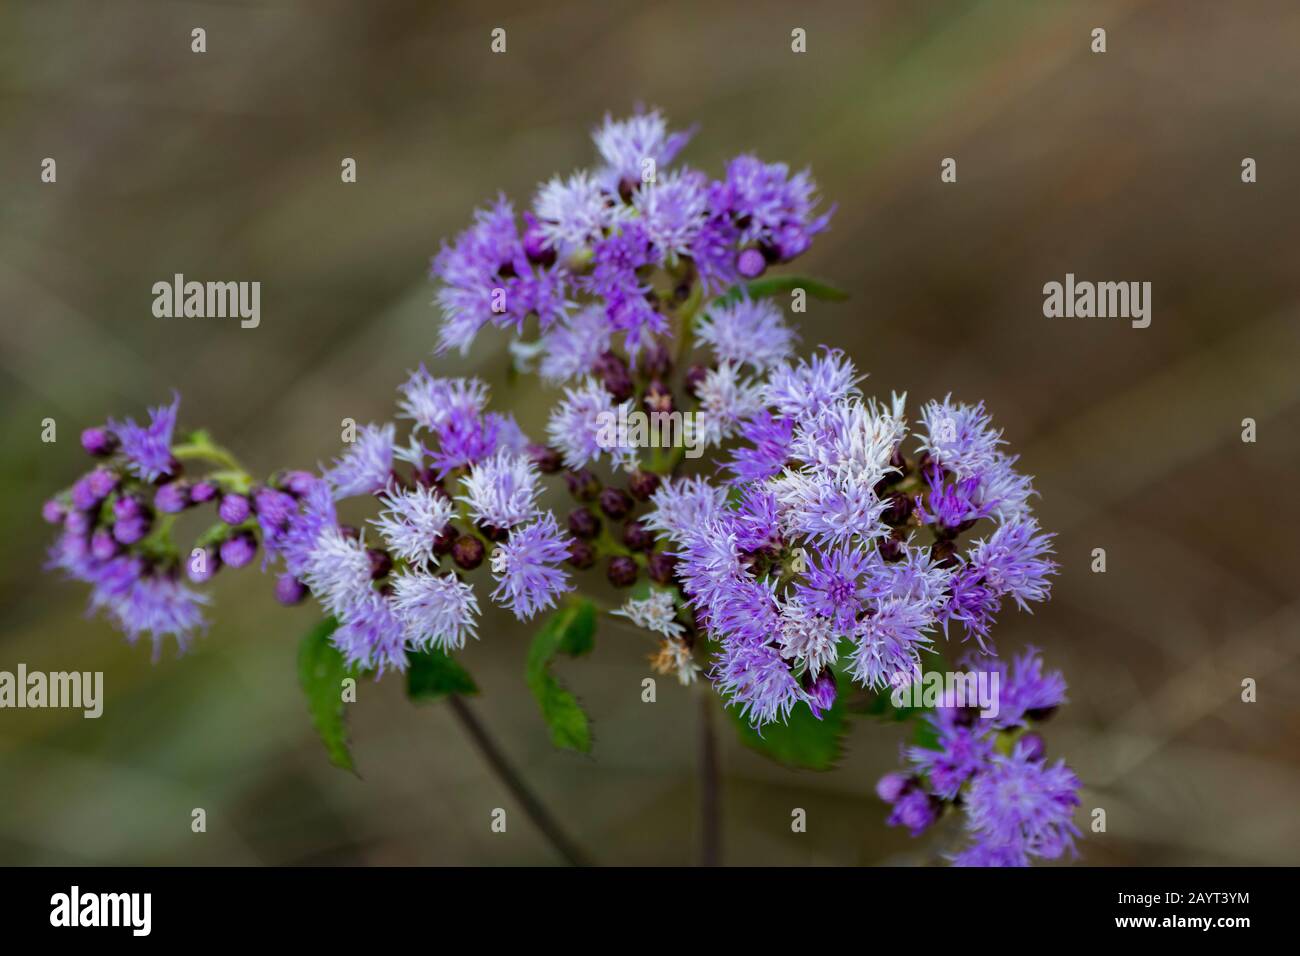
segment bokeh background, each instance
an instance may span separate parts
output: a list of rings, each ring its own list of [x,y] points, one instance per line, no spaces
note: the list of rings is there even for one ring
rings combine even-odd
[[[1033,642],[1069,677],[1071,702],[1046,729],[1086,783],[1084,808],[1105,807],[1109,828],[1082,841],[1085,864],[1300,864],[1300,614],[1297,606],[1300,450],[1300,242],[1300,7],[1292,2],[630,3],[6,1],[0,25],[0,668],[104,670],[107,706],[97,722],[72,711],[0,711],[0,863],[553,863],[558,859],[517,811],[505,836],[488,832],[491,807],[516,808],[443,706],[410,707],[397,680],[364,685],[351,717],[360,780],[327,765],[295,685],[296,642],[316,618],[310,608],[280,610],[255,572],[219,575],[210,631],[190,655],[159,660],[83,614],[84,590],[42,573],[41,501],[83,469],[77,432],[183,390],[182,421],[209,426],[257,472],[326,460],[338,450],[338,420],[390,417],[395,386],[435,342],[427,260],[498,189],[525,202],[539,181],[591,161],[587,132],[603,115],[646,103],[701,131],[683,158],[712,173],[742,149],[812,168],[837,216],[800,268],[850,290],[848,304],[813,303],[801,320],[805,345],[836,343],[872,372],[868,391],[987,401],[1038,487],[1063,567],[1052,601],[1031,616],[1006,612],[995,634],[1004,653]],[[591,757],[553,751],[521,676],[529,631],[493,610],[463,659],[485,690],[474,709],[574,837],[603,863],[689,864],[697,857],[697,700],[668,680],[653,707],[638,699],[648,643],[628,630],[604,626],[593,656],[557,668],[596,721]],[[897,730],[860,722],[838,770],[821,774],[781,768],[723,735],[725,861],[752,864],[931,863],[946,846],[886,829],[872,783],[897,761]],[[173,275],[263,282],[262,325],[152,318],[150,285]],[[1154,283],[1154,322],[1044,319],[1041,286],[1064,275]],[[434,359],[436,371],[481,374],[535,431],[551,398],[531,383],[506,384],[504,341],[488,334],[467,358]],[[488,54],[492,27],[508,29],[508,54]],[[339,183],[341,157],[358,159],[359,183]],[[58,185],[38,182],[44,156],[58,159]],[[958,159],[958,184],[940,184],[939,161]],[[1089,31],[1107,28],[1108,53],[1090,53]],[[808,833],[790,833],[791,808],[808,810]],[[808,53],[790,53],[792,27],[808,30]],[[207,809],[208,833],[190,833],[191,808]],[[190,53],[192,27],[207,29],[208,53]],[[1244,156],[1258,160],[1258,184],[1239,181]],[[1259,681],[1258,703],[1239,701],[1244,676]],[[58,420],[58,443],[39,441],[44,417]],[[1108,551],[1108,573],[1089,572],[1094,547]],[[1239,440],[1245,416],[1258,421],[1258,443]]]

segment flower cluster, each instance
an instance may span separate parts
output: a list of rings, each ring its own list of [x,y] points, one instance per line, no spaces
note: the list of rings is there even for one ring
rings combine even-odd
[[[601,358],[617,345],[634,363],[644,351],[674,335],[674,322],[701,295],[720,292],[739,279],[755,279],[772,264],[787,262],[801,255],[829,222],[830,212],[817,214],[816,187],[809,174],[745,154],[732,160],[719,180],[674,161],[691,134],[671,131],[657,110],[618,120],[608,117],[593,133],[599,165],[542,183],[521,224],[504,196],[475,214],[474,223],[435,257],[432,272],[443,284],[437,297],[443,313],[440,348],[465,350],[487,324],[521,333],[534,319],[536,338],[519,353],[540,358],[540,373],[551,382],[563,382],[598,372]]]
[[[923,407],[915,447],[910,449],[902,395],[883,405],[861,398],[857,371],[845,356],[829,349],[807,361],[783,361],[743,386],[744,397],[718,403],[714,413],[742,442],[729,459],[723,484],[687,479],[667,483],[656,495],[647,524],[675,542],[682,584],[698,619],[720,647],[712,673],[721,691],[739,704],[755,726],[783,719],[801,702],[820,715],[836,698],[836,671],[877,692],[910,679],[937,631],[955,627],[990,652],[989,626],[1006,598],[1023,608],[1046,597],[1052,572],[1050,539],[1029,512],[1030,481],[1018,473],[982,407],[934,401]],[[964,547],[959,539],[984,519],[991,530]]]
[[[400,387],[394,420],[355,428],[339,458],[317,471],[283,471],[259,482],[203,432],[175,434],[178,400],[152,411],[147,425],[113,420],[82,435],[96,467],[46,505],[45,517],[60,528],[50,563],[91,586],[91,604],[134,639],[175,637],[182,647],[203,627],[201,586],[222,568],[261,562],[285,605],[313,596],[337,624],[330,638],[349,664],[377,674],[405,668],[413,651],[456,651],[477,634],[480,600],[473,577],[490,578],[488,598],[526,621],[554,607],[579,573],[600,565],[610,586],[636,589],[613,614],[654,637],[653,669],[690,685],[702,674],[759,730],[804,705],[819,719],[850,681],[875,694],[908,683],[940,636],[966,639],[973,653],[993,657],[992,622],[1007,601],[1023,609],[1048,598],[1052,544],[1031,513],[1032,487],[982,404],[931,400],[909,423],[904,395],[882,402],[864,396],[854,363],[833,348],[798,357],[798,336],[760,275],[803,254],[829,223],[809,174],[742,154],[716,180],[675,161],[692,134],[671,131],[659,112],[642,112],[595,129],[596,165],[544,183],[521,218],[501,196],[435,257],[440,351],[467,350],[485,326],[508,330],[516,368],[563,390],[547,418],[545,444],[532,443],[512,416],[488,409],[488,386],[478,379],[437,377],[421,364]],[[945,804],[961,801],[975,840],[958,862],[1006,863],[1059,855],[1072,846],[1069,812],[1077,782],[1063,766],[1048,767],[1021,725],[1060,703],[1064,685],[1024,657],[1006,683],[1019,703],[987,726],[950,707],[929,715],[941,749],[910,755],[916,770],[888,788],[893,822],[924,830]],[[175,516],[206,504],[216,521],[184,551],[173,542]],[[609,423],[636,414],[654,423],[656,440],[608,441]],[[563,519],[542,506],[544,478],[561,474],[575,505]],[[683,435],[692,452],[715,449],[714,472],[687,475]],[[660,427],[676,426],[676,439],[662,443]]]
[[[1029,728],[1049,717],[1065,700],[1065,682],[1059,672],[1043,673],[1040,659],[1032,649],[1016,658],[1011,669],[1001,660],[982,665],[1000,676],[1000,704],[996,716],[984,717],[976,707],[962,706],[949,697],[924,716],[930,739],[925,746],[912,746],[904,751],[910,771],[887,773],[877,784],[878,795],[892,806],[887,823],[907,827],[913,836],[923,833],[949,809],[964,811],[964,824],[970,843],[951,858],[959,866],[1027,866],[1033,858],[1052,859],[1075,853],[1074,838],[1080,834],[1071,817],[1079,802],[1079,779],[1062,761],[1048,762],[1043,737]]]

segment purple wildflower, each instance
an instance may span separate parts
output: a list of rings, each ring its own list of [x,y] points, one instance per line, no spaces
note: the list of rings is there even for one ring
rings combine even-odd
[[[514,530],[506,541],[496,547],[491,555],[491,567],[498,584],[492,596],[522,620],[530,619],[540,610],[554,606],[557,595],[569,589],[568,576],[559,566],[569,557],[569,537],[560,531],[553,515],[548,512],[532,523]]]

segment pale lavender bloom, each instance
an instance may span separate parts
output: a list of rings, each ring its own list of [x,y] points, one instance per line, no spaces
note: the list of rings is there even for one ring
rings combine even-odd
[[[664,480],[650,499],[651,510],[641,519],[644,525],[679,544],[721,515],[726,502],[726,488],[711,485],[704,477],[693,476]]]
[[[159,656],[163,639],[169,635],[175,638],[181,651],[187,649],[192,634],[204,627],[201,606],[207,603],[207,597],[190,588],[173,575],[146,571],[141,559],[123,555],[94,568],[89,579],[92,584],[91,609],[103,611],[112,623],[125,634],[129,642],[134,643],[145,634],[152,639],[154,660]]]
[[[798,417],[816,412],[823,407],[862,394],[857,385],[861,378],[850,359],[840,350],[827,348],[807,360],[801,360],[796,364],[785,364],[772,369],[764,391],[763,404],[772,406],[784,416]]]
[[[994,747],[987,723],[978,717],[969,717],[951,707],[939,707],[935,711],[926,713],[924,718],[936,732],[937,748],[912,746],[906,752],[911,763],[926,776],[931,791],[944,799],[953,800],[966,782],[987,768],[994,753]]]
[[[700,172],[684,169],[657,176],[655,182],[643,183],[633,200],[635,209],[641,215],[646,234],[657,250],[660,263],[674,264],[681,256],[689,255],[694,241],[703,226],[707,210],[707,180]]]
[[[475,211],[473,225],[459,235],[452,245],[445,244],[433,263],[433,273],[443,281],[436,296],[444,318],[440,334],[440,351],[456,348],[465,353],[481,326],[501,317],[494,309],[494,290],[506,288],[507,283],[500,273],[505,265],[514,270],[516,261],[526,261],[518,234],[511,204],[501,195],[493,206]]]
[[[1031,856],[1054,859],[1074,850],[1074,839],[1080,832],[1072,820],[1073,811],[1080,803],[1078,777],[1060,760],[1053,766],[1040,759],[1031,759],[1029,749],[1018,743],[1010,756],[994,755],[989,769],[974,777],[966,800],[967,822],[977,841],[995,848],[1014,847]]]
[[[862,685],[877,689],[907,681],[920,665],[919,651],[932,641],[922,630],[932,626],[933,621],[922,608],[905,601],[894,600],[880,603],[874,612],[859,621],[853,635],[856,647],[852,657],[852,677]]]
[[[346,535],[335,526],[322,530],[302,562],[301,573],[295,572],[310,589],[320,603],[332,614],[340,618],[348,607],[357,606],[372,590],[372,566],[364,544]]]
[[[1036,494],[1030,478],[1017,472],[1014,467],[1019,458],[998,452],[993,455],[992,463],[981,472],[978,496],[982,506],[1004,523],[1014,523],[1027,518],[1030,513],[1029,498]]]
[[[133,419],[129,418],[121,422],[109,420],[109,427],[119,440],[121,450],[128,460],[128,468],[135,475],[145,481],[152,482],[161,476],[173,474],[173,462],[171,448],[173,433],[176,423],[180,399],[178,394],[174,393],[172,404],[149,409],[150,422],[147,427],[138,426]]]
[[[1042,533],[1036,518],[1029,518],[1018,523],[999,525],[989,537],[975,542],[966,560],[970,568],[981,576],[984,584],[999,596],[1010,595],[1022,610],[1029,610],[1028,603],[1046,600],[1050,592],[1049,576],[1056,573],[1057,566],[1047,555],[1052,554],[1051,535]]]
[[[740,425],[739,436],[749,444],[736,449],[725,466],[733,475],[727,482],[734,485],[744,485],[765,480],[780,473],[789,459],[789,450],[794,428],[794,420],[786,417],[773,416],[771,412],[765,409]]]
[[[593,141],[605,165],[601,173],[602,183],[612,192],[617,192],[622,183],[629,181],[635,184],[640,182],[645,162],[651,159],[659,170],[668,166],[689,140],[694,131],[670,133],[665,120],[658,110],[640,112],[624,120],[614,120],[607,114],[601,126],[592,132]]]
[[[603,306],[593,305],[584,308],[552,328],[543,339],[544,353],[539,366],[540,375],[550,383],[560,383],[591,372],[598,359],[611,348],[611,331]]]
[[[378,492],[387,486],[392,474],[395,429],[392,423],[381,426],[370,424],[358,429],[356,437],[325,476],[331,487],[336,500]]]
[[[488,386],[477,378],[442,378],[431,375],[423,364],[400,386],[399,417],[413,420],[418,428],[437,433],[450,419],[476,418],[484,411],[488,400]]]
[[[478,463],[462,481],[465,494],[456,499],[467,503],[475,522],[503,530],[512,528],[537,514],[536,500],[539,492],[538,486],[539,474],[533,464],[524,456],[502,450],[492,457]]]
[[[340,625],[332,634],[331,640],[342,654],[347,665],[364,670],[375,669],[380,676],[389,667],[402,671],[406,669],[405,629],[390,600],[372,589],[339,612]]]
[[[753,300],[742,298],[732,303],[711,306],[696,323],[696,338],[710,347],[718,361],[749,366],[760,372],[790,358],[797,336],[787,324],[781,310],[768,299]]]
[[[763,385],[750,379],[742,378],[736,365],[725,362],[708,372],[696,391],[700,403],[696,421],[697,433],[705,445],[718,444],[735,434],[743,421],[759,413],[762,409]]]
[[[974,406],[952,402],[950,394],[941,402],[931,401],[922,408],[921,417],[925,429],[924,433],[918,433],[922,447],[938,464],[962,478],[979,475],[994,464],[999,445],[1003,444],[1000,431],[995,430],[982,402]]]
[[[284,558],[286,569],[296,577],[302,577],[308,566],[320,536],[328,530],[337,531],[338,523],[333,497],[328,482],[314,477],[302,497],[300,512],[290,517],[288,526],[278,542],[279,551]]]
[[[1035,647],[1030,647],[1021,655],[1016,657],[1010,669],[1002,659],[990,663],[1000,675],[999,712],[991,721],[999,728],[1027,725],[1030,719],[1044,717],[1066,702],[1066,683],[1060,671],[1042,672],[1043,663]]]
[[[370,521],[379,531],[392,555],[421,568],[438,563],[433,551],[434,543],[455,515],[455,506],[442,490],[419,486],[409,489],[391,486],[379,500],[383,508],[378,517]]]
[[[841,400],[804,415],[795,430],[789,448],[790,456],[812,467],[819,474],[841,485],[850,484],[874,486],[884,475],[898,471],[891,463],[892,452],[907,433],[902,419],[903,397],[895,395],[890,410],[885,410],[874,401],[866,403],[856,398]]]
[[[802,581],[796,584],[795,592],[811,611],[831,619],[846,632],[852,629],[858,615],[865,608],[862,599],[866,592],[861,583],[864,574],[870,566],[868,555],[855,546],[843,545],[824,552],[814,549]]]
[[[547,512],[531,524],[515,529],[506,541],[496,546],[491,557],[491,569],[499,584],[491,596],[510,610],[521,620],[531,619],[538,611],[554,606],[558,594],[570,589],[567,573],[559,566],[569,557],[569,537],[561,532],[552,514]]]
[[[737,222],[741,223],[741,241],[756,241],[773,249],[781,260],[788,261],[803,253],[810,246],[812,236],[826,229],[831,212],[815,217],[813,212],[818,202],[815,185],[808,170],[791,175],[785,163],[765,163],[751,155],[742,155],[730,161],[727,168],[725,197],[728,209]]]
[[[446,652],[463,648],[467,637],[477,638],[476,630],[479,607],[472,586],[458,579],[455,574],[436,575],[421,573],[400,573],[392,579],[393,590],[392,601],[395,613],[403,624],[407,641],[417,647],[436,647]]]
[[[732,641],[724,643],[722,651],[715,663],[711,675],[719,691],[740,707],[740,712],[756,729],[775,720],[786,720],[794,705],[805,697],[778,650],[764,644]]]
[[[537,229],[543,238],[546,246],[564,254],[602,239],[606,230],[612,228],[617,220],[626,216],[626,208],[616,194],[606,190],[586,171],[579,171],[565,180],[557,176],[540,188],[534,206],[537,219]]]
[[[635,456],[634,450],[621,447],[616,426],[620,405],[615,403],[607,390],[596,379],[589,378],[578,386],[565,388],[565,395],[551,412],[547,427],[547,433],[550,445],[560,452],[567,468],[579,468],[604,454],[618,461]],[[629,401],[620,404],[623,409],[630,412],[633,406]]]
[[[837,483],[809,469],[797,471],[788,470],[769,484],[782,509],[783,532],[790,538],[808,536],[821,545],[827,546],[857,538],[871,540],[886,536],[889,529],[881,519],[888,502],[877,497],[872,486],[855,482]]]
[[[781,628],[775,638],[783,658],[801,663],[813,678],[838,659],[838,642],[844,631],[835,621],[809,608],[797,596],[786,600],[781,609]]]

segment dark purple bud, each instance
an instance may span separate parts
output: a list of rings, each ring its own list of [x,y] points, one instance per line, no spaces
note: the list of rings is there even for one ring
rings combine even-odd
[[[191,553],[190,557],[186,564],[186,575],[194,584],[202,584],[212,579],[221,567],[221,560],[218,552],[211,548],[196,549],[200,554]]]
[[[229,538],[220,545],[219,554],[221,563],[234,568],[239,568],[248,565],[255,557],[257,550],[257,543],[251,534],[240,534]]]
[[[349,524],[339,524],[339,533],[350,540],[359,541],[361,537],[361,530],[354,526]]]
[[[286,606],[292,606],[301,603],[308,593],[307,587],[291,574],[285,573],[277,578],[275,589],[275,596],[278,602]]]
[[[609,518],[617,520],[627,515],[634,505],[630,495],[618,488],[609,487],[602,490],[599,496],[599,505],[601,509]]]
[[[599,533],[601,525],[600,519],[587,507],[579,507],[570,512],[568,519],[568,525],[571,532],[574,536],[585,539],[593,537]]]
[[[87,511],[96,507],[103,497],[97,496],[90,480],[90,475],[85,475],[78,479],[71,488],[70,496],[73,507],[80,511]]]
[[[442,533],[435,538],[433,545],[433,553],[440,556],[445,555],[451,551],[459,533],[454,525],[448,524],[444,529]]]
[[[935,541],[931,549],[931,560],[940,567],[954,567],[958,562],[956,556],[956,549],[952,540],[945,538]]]
[[[767,267],[767,260],[762,252],[755,248],[747,248],[739,253],[736,262],[736,270],[744,279],[755,279],[762,275]]]
[[[912,498],[906,494],[897,492],[888,496],[888,504],[882,515],[884,521],[892,525],[899,525],[904,524],[912,513],[914,502]]]
[[[141,516],[145,510],[138,499],[128,495],[120,498],[113,503],[113,511],[115,519],[119,521],[132,519]]]
[[[199,481],[190,488],[190,501],[196,504],[200,504],[208,502],[216,498],[219,489],[212,483],[205,481]]]
[[[610,559],[607,570],[607,577],[611,584],[617,587],[629,587],[636,583],[638,572],[638,566],[634,559],[624,556],[615,556]]]
[[[828,669],[824,669],[816,679],[809,679],[805,672],[805,688],[808,705],[814,716],[818,719],[822,719],[824,713],[832,707],[838,694],[833,673]]]
[[[653,547],[654,541],[654,534],[639,520],[630,520],[624,526],[622,537],[623,543],[630,549],[634,551],[646,551]]]
[[[652,379],[661,379],[667,377],[672,368],[672,360],[668,349],[662,343],[657,343],[648,348],[642,361],[645,374]]]
[[[452,547],[452,557],[456,564],[464,570],[473,570],[481,564],[484,558],[485,548],[482,542],[472,535],[462,535],[457,538]]]
[[[666,585],[672,583],[677,565],[677,558],[664,552],[656,552],[650,555],[648,562],[648,572],[652,580],[657,583]]]
[[[58,525],[62,524],[67,516],[67,511],[64,505],[56,499],[49,499],[42,505],[42,516],[43,520],[52,525]]]
[[[572,496],[580,501],[592,501],[600,491],[600,481],[588,470],[584,468],[565,472],[566,483]]]
[[[113,453],[117,448],[119,444],[117,437],[109,430],[99,427],[92,427],[84,430],[81,435],[81,443],[84,450],[89,454],[96,457],[104,457]]]
[[[674,400],[671,390],[659,380],[654,380],[647,387],[643,400],[646,407],[649,412],[671,413],[674,409]]]
[[[97,501],[102,500],[108,496],[118,485],[119,480],[117,475],[103,468],[92,471],[87,477],[89,486]]]
[[[533,464],[542,472],[548,474],[554,473],[560,470],[563,464],[560,452],[546,446],[533,444],[528,446],[527,451],[529,457]]]
[[[94,523],[93,517],[84,511],[74,510],[67,513],[64,525],[65,529],[69,534],[78,535],[84,535],[89,533]]]
[[[239,494],[227,494],[222,498],[218,508],[218,517],[227,524],[233,526],[240,525],[250,517],[251,509],[249,500],[246,496]]]
[[[882,776],[876,785],[876,792],[880,799],[887,803],[893,804],[906,792],[912,788],[913,780],[906,775],[898,772],[890,772]]]
[[[569,541],[569,564],[577,569],[582,570],[592,567],[596,558],[595,548],[587,541],[575,538]]]
[[[1023,754],[1027,760],[1036,762],[1044,758],[1046,751],[1045,741],[1041,736],[1035,733],[1026,733],[1016,743],[1016,748],[1018,752]]]
[[[190,505],[190,490],[188,484],[182,481],[173,481],[158,487],[154,497],[154,506],[157,511],[167,514],[178,514]]]
[[[687,371],[684,384],[687,392],[693,397],[698,398],[698,389],[707,377],[709,373],[709,369],[705,366],[698,364],[694,364]]]
[[[280,483],[283,490],[297,497],[301,497],[307,494],[318,479],[309,472],[297,470],[285,472],[282,476]]]
[[[372,580],[378,580],[387,576],[392,569],[393,565],[391,556],[385,551],[381,549],[367,549],[367,555],[370,561]]]
[[[628,481],[628,489],[632,496],[638,500],[644,501],[651,498],[660,485],[660,477],[652,472],[645,472],[638,470],[631,475]]]
[[[554,264],[556,260],[556,251],[549,246],[537,220],[531,213],[524,213],[525,227],[523,238],[523,246],[525,254],[532,263],[548,267]]]
[[[133,545],[147,536],[151,522],[145,514],[137,514],[117,521],[113,524],[113,535],[117,541],[124,545]]]
[[[1048,719],[1058,710],[1055,705],[1050,707],[1029,709],[1025,711],[1025,716],[1031,720],[1040,722]]]
[[[880,555],[885,561],[894,562],[901,560],[904,556],[904,549],[903,544],[898,538],[890,537],[882,540],[879,545],[879,551]]]
[[[267,487],[262,487],[255,492],[253,502],[254,508],[260,520],[265,527],[285,528],[290,520],[298,511],[297,500],[290,494]]]
[[[93,533],[91,540],[91,553],[98,560],[105,561],[115,556],[121,548],[111,532],[101,529]]]
[[[605,388],[613,397],[615,401],[624,401],[631,397],[636,389],[625,362],[612,351],[607,351],[596,360],[594,370],[601,380]]]

